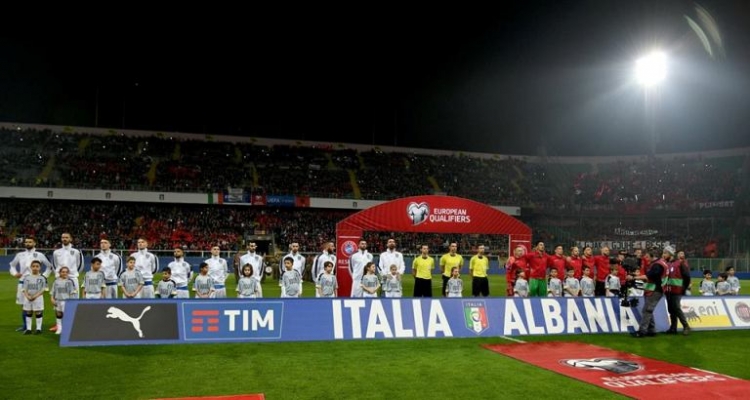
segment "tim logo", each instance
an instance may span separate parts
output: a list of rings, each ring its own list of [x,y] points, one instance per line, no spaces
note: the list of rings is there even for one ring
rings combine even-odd
[[[219,332],[219,310],[194,310],[191,314],[191,332]]]
[[[486,310],[485,303],[481,301],[474,301],[470,302],[464,302],[464,307],[465,325],[467,329],[474,332],[478,335],[485,331],[489,326]]]
[[[346,240],[342,245],[341,249],[344,254],[348,257],[355,253],[357,251],[358,247],[356,243],[350,240]]]
[[[281,339],[283,311],[283,302],[259,300],[251,303],[239,301],[186,302],[182,303],[184,317],[182,330],[186,341],[246,341],[276,339]]]
[[[426,221],[428,218],[430,211],[429,205],[425,202],[417,203],[412,201],[407,207],[407,214],[411,220],[413,225],[418,225]]]
[[[624,374],[634,372],[642,369],[641,365],[635,362],[631,361],[612,358],[593,358],[589,359],[569,359],[560,361],[561,364],[576,368],[595,370],[602,371],[606,371],[618,374]]]

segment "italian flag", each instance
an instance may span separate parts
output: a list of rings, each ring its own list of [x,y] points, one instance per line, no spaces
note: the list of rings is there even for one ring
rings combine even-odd
[[[208,193],[207,204],[223,204],[223,193],[219,192],[220,193]]]
[[[488,327],[487,317],[484,307],[465,307],[465,319],[467,328],[475,331],[476,332],[480,332],[484,329]]]

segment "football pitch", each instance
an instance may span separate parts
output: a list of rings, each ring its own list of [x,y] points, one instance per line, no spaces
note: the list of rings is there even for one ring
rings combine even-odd
[[[387,340],[289,343],[250,343],[62,348],[58,345],[59,338],[47,329],[54,324],[54,314],[47,298],[44,335],[25,336],[14,331],[20,324],[20,307],[14,304],[16,281],[6,274],[0,277],[0,349],[2,390],[0,398],[15,399],[84,399],[135,399],[264,393],[267,399],[497,399],[513,398],[598,399],[623,397],[602,389],[500,355],[482,348],[482,344],[513,343],[503,338]],[[574,341],[588,343],[750,380],[750,371],[747,367],[749,333],[745,330],[695,332],[689,337],[660,335],[656,337],[637,340],[625,334],[530,336],[518,338],[526,341]],[[505,294],[505,277],[491,276],[491,294]],[[274,280],[263,283],[264,297],[279,297],[279,286]],[[405,293],[411,294],[413,279],[407,276],[404,280]],[[440,276],[434,276],[433,295],[439,295]],[[305,281],[304,294],[313,297],[313,285]],[[750,294],[750,281],[742,281],[742,294]],[[234,298],[234,278],[229,277],[228,294]],[[470,280],[464,276],[464,295],[470,294]]]

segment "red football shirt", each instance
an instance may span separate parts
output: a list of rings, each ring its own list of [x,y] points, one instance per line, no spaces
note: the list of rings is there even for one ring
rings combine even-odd
[[[549,263],[549,256],[545,253],[540,253],[536,251],[531,253],[524,256],[525,260],[529,263],[530,273],[529,279],[546,279],[547,267]]]
[[[598,256],[594,256],[595,272],[596,281],[600,282],[604,282],[606,280],[606,276],[609,275],[610,271],[609,256],[599,255]]]
[[[564,256],[558,256],[554,254],[548,258],[548,267],[558,270],[558,279],[564,280],[565,272],[566,260]]]
[[[572,267],[574,270],[574,277],[579,280],[582,278],[583,260],[581,257],[570,257],[568,262],[567,263],[568,267]]]

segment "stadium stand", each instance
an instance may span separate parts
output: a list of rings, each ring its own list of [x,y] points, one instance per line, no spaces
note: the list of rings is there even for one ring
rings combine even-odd
[[[654,157],[609,157],[568,159],[545,157],[515,157],[420,151],[406,149],[352,148],[342,145],[265,143],[189,138],[153,133],[128,134],[113,132],[94,134],[65,130],[22,128],[10,129],[6,124],[0,131],[5,140],[1,150],[0,186],[160,191],[210,193],[235,188],[258,194],[385,200],[412,195],[442,193],[496,205],[523,206],[525,219],[542,239],[552,242],[570,243],[579,238],[594,240],[627,240],[629,231],[651,232],[647,240],[677,240],[693,255],[704,255],[707,243],[718,243],[717,253],[727,253],[731,238],[747,233],[747,221],[737,215],[747,215],[750,163],[747,151],[708,155],[690,154]],[[77,231],[83,246],[95,246],[102,232],[123,242],[112,245],[130,249],[133,237],[146,236],[164,249],[181,240],[199,249],[217,241],[229,250],[237,246],[240,237],[251,230],[268,231],[285,238],[284,242],[299,241],[305,251],[316,251],[320,242],[333,236],[335,222],[348,215],[347,211],[248,209],[154,205],[144,206],[52,202],[46,203],[2,201],[3,243],[12,244],[15,234],[36,234],[44,244],[55,245],[62,227]],[[402,235],[401,250],[409,251],[425,241],[437,249],[445,245],[446,238]],[[495,238],[455,237],[463,251],[470,251],[478,242],[491,243]],[[367,233],[374,249],[379,249],[388,233]],[[504,244],[490,244],[492,250],[506,251]]]

